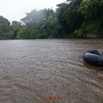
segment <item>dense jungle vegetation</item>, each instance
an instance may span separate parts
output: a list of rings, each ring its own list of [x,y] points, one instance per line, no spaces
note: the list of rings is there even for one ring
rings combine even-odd
[[[8,19],[7,19],[2,16],[0,16],[0,39],[38,39],[57,38],[85,38],[92,37],[99,38],[103,37],[103,0],[67,0],[67,2],[66,3],[62,3],[57,5],[58,8],[57,8],[55,12],[53,9],[44,9],[37,11],[38,10],[33,10],[29,13],[26,13],[26,17],[22,18],[20,22],[16,21],[12,21],[12,23],[9,22]]]

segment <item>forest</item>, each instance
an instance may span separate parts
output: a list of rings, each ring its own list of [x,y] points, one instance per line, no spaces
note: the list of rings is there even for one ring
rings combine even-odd
[[[55,10],[46,8],[41,10],[33,10],[30,12],[25,14],[27,15],[19,21],[12,21],[12,23],[10,23],[8,19],[7,19],[2,16],[0,16],[0,39],[40,39],[65,38],[102,38],[103,36],[103,0],[67,0],[67,2],[65,3],[57,4],[57,9]]]

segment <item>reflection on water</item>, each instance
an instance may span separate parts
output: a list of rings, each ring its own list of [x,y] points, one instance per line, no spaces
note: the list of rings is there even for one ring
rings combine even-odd
[[[6,40],[8,41],[3,40],[1,41],[0,42],[0,103],[49,103],[52,101],[46,101],[41,98],[44,97],[53,97],[57,96],[62,98],[62,101],[58,101],[58,102],[63,103],[103,103],[103,67],[97,67],[91,66],[85,63],[84,62],[82,58],[84,52],[91,49],[102,49],[103,44],[103,40]]]

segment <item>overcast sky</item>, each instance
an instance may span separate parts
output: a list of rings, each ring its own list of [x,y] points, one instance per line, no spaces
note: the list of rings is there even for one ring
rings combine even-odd
[[[32,11],[30,10],[38,9],[36,10],[47,8],[54,8],[52,9],[56,8],[56,4],[62,3],[66,1],[67,0],[0,0],[0,15],[1,15],[6,18],[10,21],[11,21],[15,20],[20,21],[21,18],[25,17],[25,13]]]

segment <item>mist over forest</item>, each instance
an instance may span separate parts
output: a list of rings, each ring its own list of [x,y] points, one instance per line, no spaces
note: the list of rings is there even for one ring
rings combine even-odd
[[[21,18],[21,21],[12,21],[12,23],[6,18],[5,18],[2,16],[0,16],[0,39],[40,39],[65,38],[102,38],[103,36],[103,0],[67,0],[67,3],[65,3],[57,4],[58,9],[57,7],[56,11],[55,11],[52,9],[47,8],[39,10],[35,10],[35,9],[28,13],[25,14],[27,15],[23,18]]]

